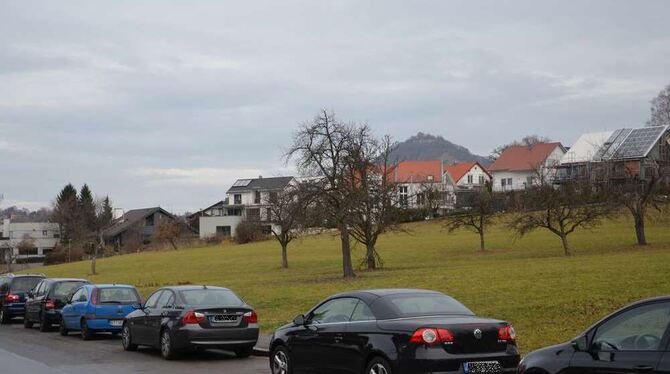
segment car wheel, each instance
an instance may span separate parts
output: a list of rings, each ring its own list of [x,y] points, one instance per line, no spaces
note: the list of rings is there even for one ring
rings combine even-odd
[[[250,357],[253,351],[253,347],[246,347],[244,348],[239,348],[234,350],[234,352],[238,358],[246,358]]]
[[[376,357],[368,363],[368,365],[365,371],[365,374],[391,374],[392,370],[388,361],[380,357]]]
[[[68,336],[69,331],[67,328],[63,319],[61,319],[59,327],[59,332],[61,336]]]
[[[280,345],[275,348],[272,353],[270,361],[270,366],[272,374],[292,374],[293,372],[290,356],[287,349],[283,346]]]
[[[25,329],[31,329],[33,326],[33,322],[32,322],[28,319],[27,315],[24,315],[23,324]]]
[[[122,336],[122,344],[125,351],[136,351],[138,347],[137,345],[132,342],[131,330],[128,324],[124,324],[122,330],[121,334]]]
[[[5,310],[5,309],[0,307],[0,324],[8,324],[11,318]]]
[[[94,335],[94,334],[89,328],[86,321],[82,319],[81,324],[81,336],[83,340],[87,341],[93,339]]]
[[[40,326],[39,331],[42,332],[46,332],[50,330],[51,326],[51,324],[46,320],[46,316],[44,315],[42,315],[40,319]]]
[[[170,332],[168,329],[162,331],[160,339],[160,348],[162,357],[167,360],[171,360],[175,358],[175,352],[174,350]]]

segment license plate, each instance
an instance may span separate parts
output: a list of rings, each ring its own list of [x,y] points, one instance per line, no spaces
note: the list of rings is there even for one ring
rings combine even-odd
[[[121,327],[123,323],[123,321],[121,320],[110,320],[109,323],[112,326],[117,327]]]
[[[486,374],[493,373],[497,374],[503,372],[501,364],[497,361],[481,361],[479,362],[467,362],[463,364],[464,373],[469,374]]]
[[[210,322],[215,323],[222,323],[233,324],[238,322],[238,316],[234,315],[212,315],[214,316],[210,316]]]

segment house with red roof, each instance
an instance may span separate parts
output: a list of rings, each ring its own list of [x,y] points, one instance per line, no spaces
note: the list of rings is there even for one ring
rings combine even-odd
[[[455,201],[454,184],[448,174],[446,174],[443,162],[440,160],[411,160],[407,161],[402,161],[393,167],[389,177],[394,184],[396,184],[398,193],[398,200],[401,205],[411,208],[421,208],[429,205],[439,213],[453,208]]]
[[[560,142],[552,142],[550,143],[540,143],[532,145],[525,145],[511,146],[505,149],[500,156],[488,169],[489,173],[491,174],[494,191],[501,191],[522,190],[528,187],[539,184],[542,179],[547,180],[551,180],[556,172],[556,168],[567,151]]]
[[[492,178],[488,171],[479,162],[466,162],[466,163],[444,164],[444,171],[450,178],[452,182],[456,187],[469,189],[483,187],[486,183],[491,181]]]

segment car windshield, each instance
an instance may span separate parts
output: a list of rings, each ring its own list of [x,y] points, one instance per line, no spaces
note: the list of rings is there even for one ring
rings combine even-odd
[[[135,290],[131,288],[99,288],[98,291],[98,303],[103,304],[132,304],[141,302],[139,296]]]
[[[240,306],[244,304],[241,299],[236,296],[233,292],[228,290],[208,289],[199,289],[197,290],[188,290],[180,291],[180,295],[188,305],[199,306]]]
[[[52,294],[52,298],[60,300],[64,300],[70,295],[78,288],[86,282],[80,281],[67,281],[63,282],[59,282],[55,284],[53,290]]]
[[[13,280],[11,287],[11,291],[16,292],[26,292],[31,290],[43,279],[39,277],[18,277]]]
[[[462,304],[454,299],[448,296],[440,294],[414,294],[410,295],[395,295],[384,297],[397,311],[400,317],[440,315],[473,315],[475,314]]]

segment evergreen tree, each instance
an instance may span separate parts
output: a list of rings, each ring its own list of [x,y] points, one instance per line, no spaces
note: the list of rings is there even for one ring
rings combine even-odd
[[[96,205],[91,191],[87,184],[84,184],[81,189],[78,200],[79,222],[83,237],[89,237],[97,232],[97,224]]]
[[[98,216],[98,228],[103,229],[110,225],[113,219],[113,208],[110,200],[107,195],[101,202],[100,210]]]
[[[57,196],[54,206],[53,217],[54,221],[59,224],[61,232],[62,241],[65,243],[71,240],[76,240],[76,236],[75,232],[77,228],[78,206],[77,191],[72,184],[67,184]]]

